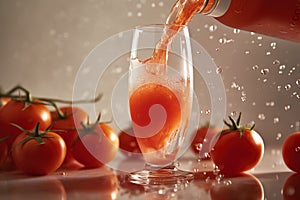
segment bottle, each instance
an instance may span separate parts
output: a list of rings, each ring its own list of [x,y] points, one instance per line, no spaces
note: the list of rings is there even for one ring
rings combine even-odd
[[[198,13],[213,17],[223,24],[231,27],[266,35],[283,39],[296,42],[300,42],[300,0],[230,0],[206,0],[203,7]]]

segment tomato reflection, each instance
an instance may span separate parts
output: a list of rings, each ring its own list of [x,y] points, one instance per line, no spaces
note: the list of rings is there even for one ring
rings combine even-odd
[[[282,192],[283,198],[285,200],[299,200],[300,198],[300,173],[295,173],[291,175],[286,179],[286,180],[283,186]]]
[[[239,199],[248,200],[263,200],[264,198],[264,191],[262,185],[258,179],[254,176],[250,174],[241,174],[236,176],[228,177],[224,177],[212,185],[210,192],[211,199],[214,200],[241,200]]]
[[[117,177],[112,170],[106,167],[102,167],[101,169],[95,172],[91,175],[78,176],[62,179],[63,184],[67,193],[67,198],[74,200],[90,199],[113,200],[117,199],[119,194],[118,187],[119,186]]]
[[[52,200],[54,199],[65,200],[67,199],[66,194],[66,192],[61,182],[61,181],[54,177],[40,178],[33,177],[35,178],[28,177],[30,178],[26,179],[28,178],[17,180],[9,181],[5,187],[0,187],[0,199],[9,199],[13,200],[26,199],[35,199]]]

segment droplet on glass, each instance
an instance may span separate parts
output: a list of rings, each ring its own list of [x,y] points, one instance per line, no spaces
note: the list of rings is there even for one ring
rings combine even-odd
[[[297,152],[300,152],[300,146],[299,146],[295,148],[296,153]]]
[[[299,77],[296,81],[296,85],[300,86],[300,79]]]
[[[267,56],[271,55],[271,52],[267,51],[266,54]]]

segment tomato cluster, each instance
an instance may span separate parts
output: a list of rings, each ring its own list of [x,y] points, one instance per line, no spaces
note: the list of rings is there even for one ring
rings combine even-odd
[[[17,95],[12,95],[11,91],[4,95],[5,98],[1,98],[0,115],[0,169],[7,170],[18,169],[28,174],[37,175],[45,175],[55,171],[60,168],[70,169],[89,168],[99,167],[115,158],[119,145],[119,141],[118,136],[108,124],[100,123],[100,116],[95,123],[90,123],[88,115],[84,110],[78,107],[69,105],[67,106],[58,107],[52,99],[38,98],[33,98],[23,87],[16,87],[13,91],[21,90],[26,92],[26,96]],[[55,109],[50,109],[53,105]]]

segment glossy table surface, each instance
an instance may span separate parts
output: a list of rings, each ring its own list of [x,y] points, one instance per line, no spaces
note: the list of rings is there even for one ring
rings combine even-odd
[[[62,200],[67,199],[120,199],[124,200],[131,199],[169,199],[173,200],[186,199],[190,200],[195,199],[207,200],[211,199],[222,200],[247,199],[251,200],[258,199],[272,200],[283,199],[287,199],[300,200],[300,175],[287,170],[272,172],[263,172],[255,171],[234,177],[225,177],[216,173],[210,169],[211,164],[209,161],[193,162],[188,160],[188,167],[181,165],[185,170],[193,165],[194,179],[190,183],[182,185],[166,186],[141,186],[128,182],[128,174],[123,172],[117,171],[105,166],[98,169],[61,170],[46,176],[30,176],[18,171],[4,171],[0,172],[0,199],[44,199],[58,199]],[[181,162],[183,163],[187,160]]]

